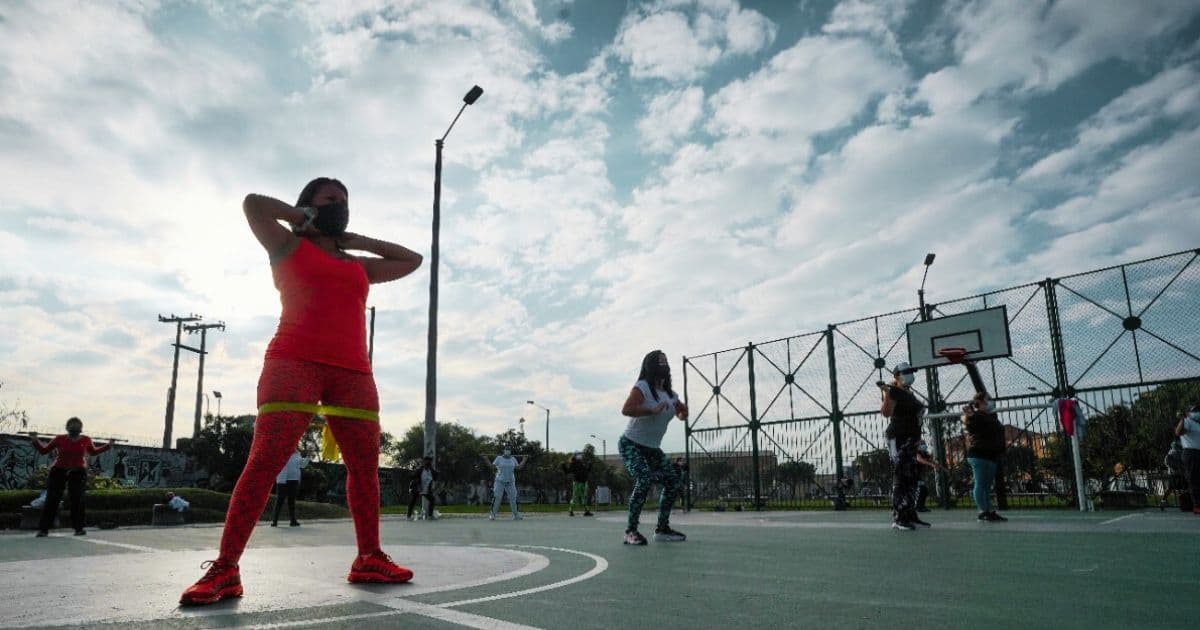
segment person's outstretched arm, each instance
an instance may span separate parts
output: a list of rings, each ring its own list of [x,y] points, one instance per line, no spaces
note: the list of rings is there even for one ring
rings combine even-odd
[[[56,447],[55,442],[56,438],[51,440],[49,443],[43,444],[36,434],[31,432],[30,435],[34,448],[41,454],[47,454]]]
[[[95,446],[90,437],[87,437],[85,447],[88,455],[97,455],[107,451],[113,447],[113,443],[111,440],[107,443],[99,447]]]
[[[347,233],[338,239],[338,244],[345,249],[368,252],[379,257],[355,257],[364,266],[370,283],[382,283],[392,281],[408,275],[420,267],[423,257],[419,254],[400,245],[353,233]]]
[[[987,389],[983,382],[982,378],[974,362],[966,359],[963,363],[967,371],[976,393],[987,393]]]

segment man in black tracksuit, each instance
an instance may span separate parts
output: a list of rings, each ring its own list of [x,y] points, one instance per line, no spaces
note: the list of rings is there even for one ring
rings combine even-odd
[[[893,529],[912,530],[917,526],[930,527],[929,523],[921,520],[917,513],[918,482],[921,472],[916,457],[922,441],[922,431],[921,420],[925,407],[910,390],[915,378],[915,371],[906,363],[900,363],[893,370],[893,382],[889,384],[879,383],[881,390],[881,413],[890,419],[885,432],[894,469],[893,484]]]

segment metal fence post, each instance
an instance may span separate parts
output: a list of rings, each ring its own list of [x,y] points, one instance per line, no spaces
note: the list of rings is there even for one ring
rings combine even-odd
[[[753,354],[755,346],[752,342],[746,346],[751,418],[750,424],[752,451],[752,475],[754,494],[754,508],[757,512],[762,509],[759,447],[758,435],[759,423],[757,410],[755,378]]]
[[[827,328],[826,339],[829,369],[830,391],[830,417],[833,433],[835,461],[835,485],[837,493],[833,508],[838,511],[842,511],[848,508],[843,486],[841,482],[844,475],[841,428],[842,414],[839,404],[834,338],[835,325],[830,324]]]
[[[687,406],[689,414],[687,419],[685,419],[685,466],[687,482],[685,485],[685,511],[690,511],[693,499],[692,495],[690,467],[691,418],[690,414],[691,410],[688,399],[687,378],[687,368],[689,364],[687,356],[682,356],[683,382],[684,405]]]
[[[1073,394],[1068,374],[1058,306],[1056,288],[1058,281],[1047,277],[1042,283],[1046,302],[1048,323],[1056,381],[1052,396],[1056,400]],[[1085,499],[1085,483],[1081,476],[1082,466],[1079,439],[1070,439],[1069,444],[1076,473],[1071,479],[1073,494],[1076,498],[1079,510],[1086,510]],[[1055,404],[1054,416],[1060,426],[1057,404]]]

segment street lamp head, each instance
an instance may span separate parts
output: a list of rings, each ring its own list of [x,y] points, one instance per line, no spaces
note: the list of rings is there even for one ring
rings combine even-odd
[[[527,400],[526,403],[530,405],[535,405],[535,402],[532,400]]]
[[[213,395],[218,399],[222,398],[222,394],[220,391],[214,390],[213,391]]]
[[[463,101],[468,105],[472,105],[483,94],[483,90],[480,86],[476,85],[471,88],[471,90],[464,96]]]
[[[935,259],[936,255],[935,253],[927,253],[924,260],[924,265],[928,267],[928,266],[932,265]]]

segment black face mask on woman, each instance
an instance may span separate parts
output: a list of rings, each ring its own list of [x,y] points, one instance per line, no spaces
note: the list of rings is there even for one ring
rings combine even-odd
[[[341,236],[345,232],[348,225],[348,204],[344,201],[338,201],[316,207],[317,215],[311,224],[324,235],[335,237]]]

